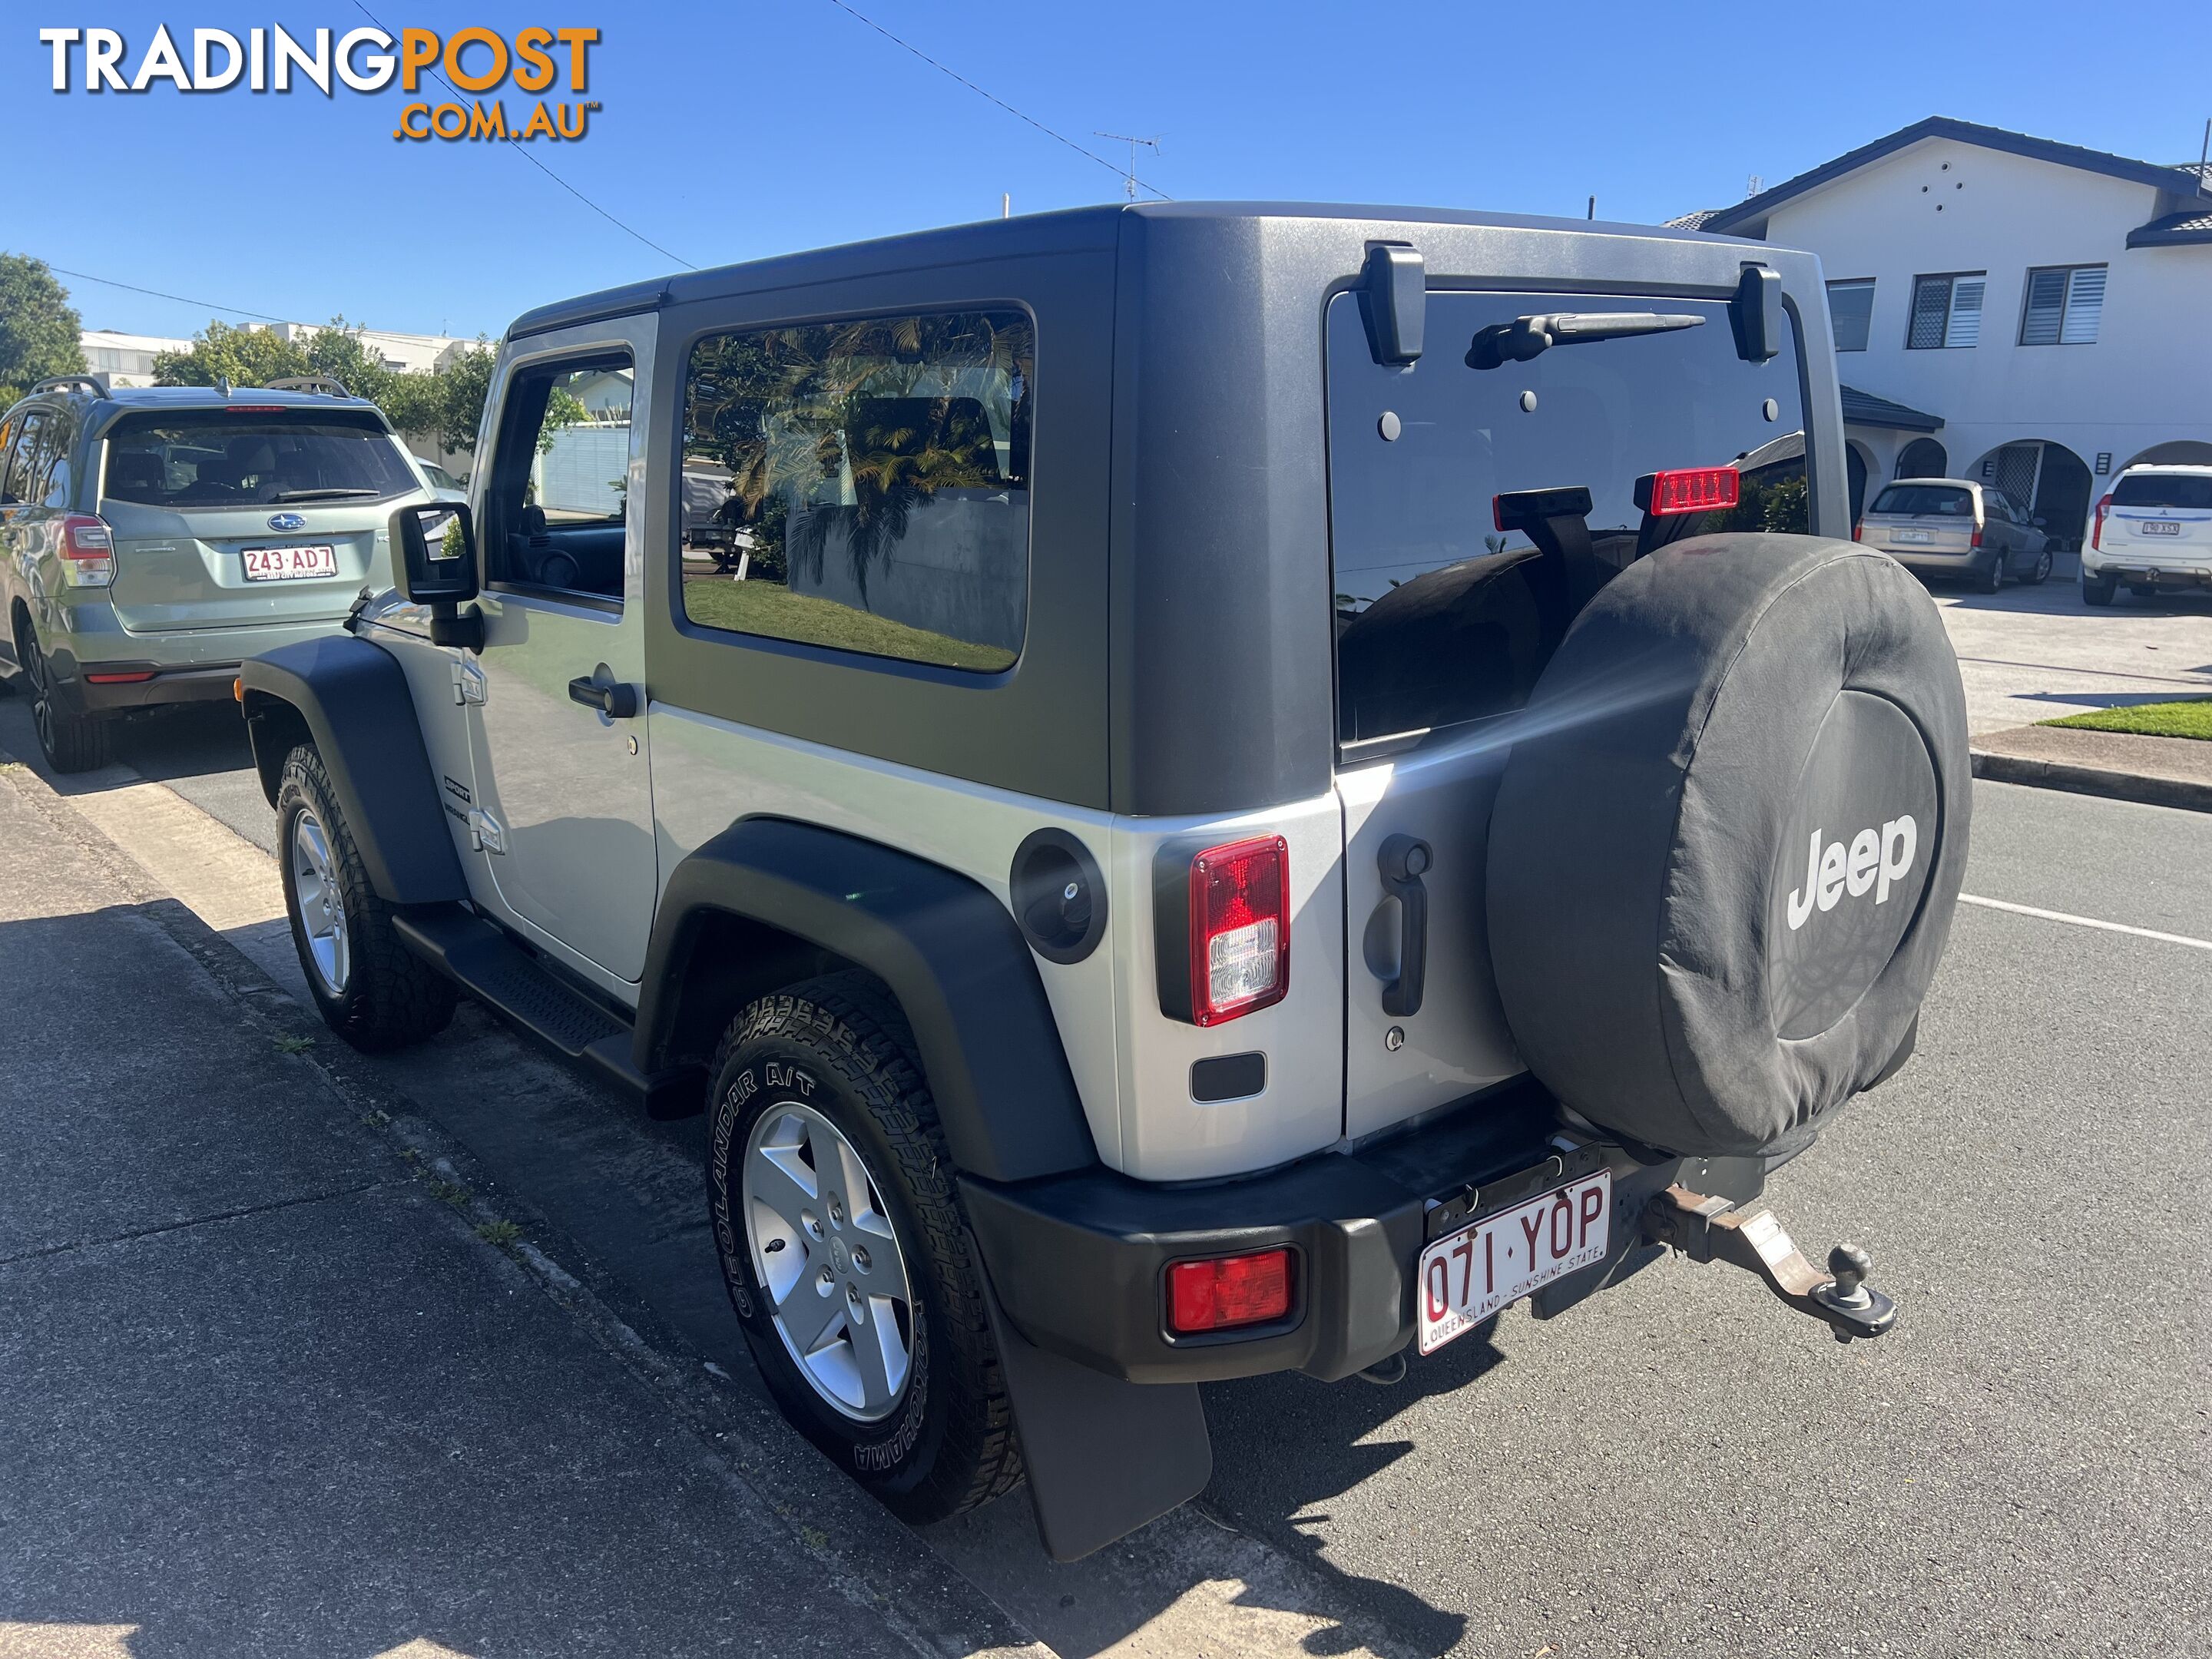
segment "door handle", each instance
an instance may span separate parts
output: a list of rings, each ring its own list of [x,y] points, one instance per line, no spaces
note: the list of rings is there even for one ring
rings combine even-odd
[[[1422,840],[1398,833],[1385,839],[1379,851],[1378,864],[1385,891],[1398,900],[1401,909],[1401,933],[1397,976],[1384,986],[1381,1003],[1385,1014],[1406,1018],[1419,1013],[1423,1000],[1425,985],[1427,896],[1422,877],[1432,862],[1432,849]]]
[[[628,684],[603,681],[593,675],[572,678],[568,684],[568,696],[574,702],[594,708],[612,719],[633,718],[638,712],[638,699],[635,689]]]

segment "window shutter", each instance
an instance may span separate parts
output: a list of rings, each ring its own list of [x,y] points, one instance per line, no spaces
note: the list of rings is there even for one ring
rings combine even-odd
[[[2070,292],[2067,300],[2063,327],[2059,338],[2061,343],[2094,343],[2097,337],[2107,275],[2106,267],[2083,267],[2071,272]]]
[[[2021,337],[2021,345],[2046,345],[2058,343],[2066,307],[2069,272],[2062,270],[2043,270],[2030,272],[2027,304]]]
[[[1951,280],[1948,277],[1922,277],[1916,280],[1907,345],[1911,349],[1936,349],[1944,344],[1946,319],[1951,305]]]
[[[1954,348],[1967,348],[1978,345],[1985,283],[1982,276],[1954,278],[1949,324],[1943,344]]]

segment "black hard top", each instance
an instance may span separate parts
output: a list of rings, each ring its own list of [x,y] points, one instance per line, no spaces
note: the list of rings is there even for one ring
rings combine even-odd
[[[933,265],[1114,247],[1124,219],[1234,223],[1267,221],[1366,222],[1380,228],[1425,225],[1671,242],[1736,241],[1665,227],[1428,208],[1301,203],[1157,202],[1088,207],[923,230],[650,279],[554,302],[522,313],[507,331],[511,338],[690,301]]]

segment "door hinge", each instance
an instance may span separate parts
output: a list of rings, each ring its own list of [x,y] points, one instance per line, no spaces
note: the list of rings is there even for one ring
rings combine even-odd
[[[486,702],[487,679],[480,665],[471,655],[463,653],[457,656],[453,664],[453,681],[454,700],[457,705],[474,704],[481,706]]]
[[[503,830],[496,819],[481,807],[471,807],[468,815],[471,849],[495,854],[503,854],[506,851]]]

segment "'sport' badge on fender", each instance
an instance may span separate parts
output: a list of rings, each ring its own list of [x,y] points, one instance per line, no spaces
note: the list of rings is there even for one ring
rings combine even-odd
[[[1942,830],[1935,767],[1917,726],[1893,702],[1867,693],[1847,690],[1838,695],[1820,727],[1808,758],[1770,876],[1768,945],[1771,1004],[1778,1036],[1789,1039],[1817,1036],[1847,1014],[1893,958],[1917,915]]]

